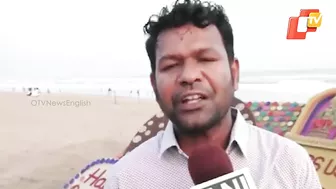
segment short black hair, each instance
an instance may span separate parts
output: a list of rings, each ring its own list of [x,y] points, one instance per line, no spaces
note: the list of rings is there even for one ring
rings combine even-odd
[[[155,63],[156,55],[155,53],[158,35],[163,31],[172,28],[176,28],[184,25],[190,23],[200,28],[204,28],[212,24],[217,27],[222,37],[224,47],[225,47],[230,63],[234,60],[234,42],[232,28],[222,6],[209,2],[203,2],[199,0],[185,0],[181,2],[178,0],[174,3],[172,10],[169,11],[168,7],[163,7],[158,15],[154,15],[150,17],[148,22],[144,26],[144,33],[150,35],[146,42],[146,50],[151,64],[151,68],[152,72],[155,72],[156,65]],[[154,17],[157,20],[153,20]]]

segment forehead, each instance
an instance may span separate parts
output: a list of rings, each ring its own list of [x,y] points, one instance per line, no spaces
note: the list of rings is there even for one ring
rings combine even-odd
[[[174,28],[163,31],[158,37],[157,44],[157,54],[158,56],[166,54],[173,54],[177,53],[181,54],[186,53],[190,53],[190,51],[195,51],[199,49],[207,49],[207,48],[216,50],[220,51],[221,49],[225,51],[223,43],[222,38],[216,26],[214,25],[210,25],[204,28],[199,28],[193,25],[189,24],[178,28]]]

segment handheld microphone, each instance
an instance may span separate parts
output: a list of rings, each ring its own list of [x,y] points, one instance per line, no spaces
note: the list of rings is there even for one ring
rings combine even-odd
[[[213,145],[207,144],[198,147],[193,151],[189,157],[188,162],[188,166],[189,172],[193,181],[195,185],[190,189],[257,189],[250,173],[248,169],[246,168],[237,171],[233,171],[233,167],[229,157],[226,153],[221,147]]]

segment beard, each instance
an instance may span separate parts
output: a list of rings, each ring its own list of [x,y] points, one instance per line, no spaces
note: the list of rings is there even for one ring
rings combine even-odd
[[[164,114],[165,114],[174,125],[174,130],[178,133],[187,136],[197,136],[204,135],[208,131],[215,127],[220,125],[221,121],[225,118],[230,109],[232,100],[233,100],[233,94],[226,102],[216,103],[213,101],[211,106],[206,109],[202,113],[202,119],[197,119],[197,121],[191,121],[184,118],[178,112],[176,104],[173,99],[172,108],[168,108],[168,106],[164,104],[159,95],[155,90],[156,100]]]
[[[226,114],[226,113],[215,110],[214,113],[205,120],[201,122],[193,123],[187,122],[189,121],[184,120],[174,111],[169,112],[167,116],[170,119],[174,125],[174,127],[178,133],[180,133],[184,135],[194,136],[203,135],[209,130],[219,125],[219,124]]]

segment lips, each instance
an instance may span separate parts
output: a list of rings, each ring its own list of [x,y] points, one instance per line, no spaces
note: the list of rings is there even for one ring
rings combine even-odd
[[[191,111],[199,109],[205,104],[202,102],[208,98],[206,94],[199,92],[189,92],[183,94],[180,99],[180,106],[179,106],[182,111]]]
[[[183,103],[195,103],[203,99],[205,99],[205,96],[204,96],[200,94],[191,94],[189,95],[188,95],[182,98],[181,101]]]

